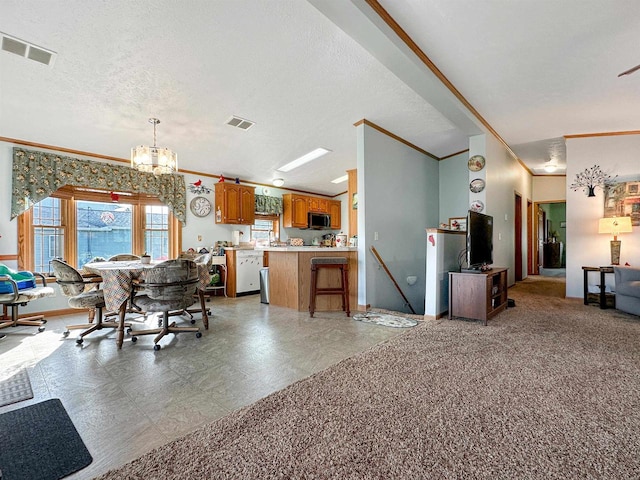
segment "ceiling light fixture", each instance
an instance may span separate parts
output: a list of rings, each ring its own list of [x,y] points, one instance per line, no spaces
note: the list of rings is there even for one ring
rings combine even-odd
[[[557,167],[557,165],[550,160],[544,167],[544,170],[549,173],[552,173],[556,171]]]
[[[311,161],[316,159],[332,151],[324,148],[318,148],[296,159],[277,169],[279,171],[283,172],[287,172],[304,164]]]
[[[156,146],[156,127],[161,121],[156,118],[149,118],[149,123],[153,124],[153,146],[148,146],[142,145],[132,148],[131,153],[131,167],[142,172],[152,173],[155,175],[170,174],[178,171],[178,162],[176,153],[167,148],[161,148]]]
[[[331,183],[338,184],[344,182],[348,180],[348,175],[344,175],[342,176],[337,178],[333,180],[331,180]]]
[[[284,179],[280,178],[274,178],[272,182],[274,186],[279,187],[281,187],[285,184]]]

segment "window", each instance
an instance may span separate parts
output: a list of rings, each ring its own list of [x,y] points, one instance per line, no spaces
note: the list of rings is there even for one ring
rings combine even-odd
[[[64,251],[64,233],[61,204],[61,200],[54,198],[48,198],[34,205],[32,213],[33,219],[33,246],[34,270],[38,272],[49,272],[49,264],[50,260],[57,257],[63,259]]]
[[[66,186],[60,189],[53,196],[43,200],[18,217],[18,236],[23,240],[19,247],[19,268],[32,271],[51,273],[49,262],[54,258],[62,258],[79,269],[94,257],[108,258],[119,253],[150,254],[154,260],[176,258],[180,250],[180,225],[166,207],[153,197],[118,192],[122,201],[114,202],[108,192]]]
[[[256,214],[255,221],[251,228],[251,240],[254,241],[256,246],[268,246],[270,242],[275,239],[279,239],[279,215],[264,215]]]
[[[76,247],[77,251],[76,266],[79,268],[97,256],[107,259],[115,254],[133,252],[132,239],[132,205],[90,201],[76,201]]]
[[[145,252],[151,256],[155,260],[165,260],[169,258],[168,246],[169,244],[169,209],[165,206],[158,206],[154,205],[145,207],[145,225],[144,236]]]

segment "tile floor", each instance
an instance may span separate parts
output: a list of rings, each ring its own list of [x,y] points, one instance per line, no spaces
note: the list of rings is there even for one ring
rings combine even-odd
[[[317,312],[313,319],[305,313],[260,303],[257,295],[236,298],[213,297],[208,304],[213,310],[209,328],[198,340],[192,332],[166,336],[161,342],[161,350],[153,351],[153,336],[142,336],[135,345],[127,335],[122,350],[117,351],[114,332],[109,329],[88,335],[81,347],[75,343],[78,330],[72,330],[68,338],[64,338],[65,325],[85,322],[86,314],[49,318],[46,330],[39,334],[34,327],[19,327],[2,330],[7,335],[0,340],[0,365],[5,369],[20,366],[27,366],[34,394],[34,399],[0,407],[1,413],[52,398],[60,398],[94,459],[88,467],[67,478],[73,480],[88,479],[135,458],[150,450],[305,377],[407,330],[368,324],[347,319],[342,312]],[[158,321],[150,317],[146,326],[153,327]],[[133,328],[141,329],[143,324],[133,321]]]

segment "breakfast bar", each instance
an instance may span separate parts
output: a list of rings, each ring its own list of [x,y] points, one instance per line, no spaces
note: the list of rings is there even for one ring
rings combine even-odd
[[[267,248],[269,261],[270,304],[295,309],[299,311],[308,311],[311,279],[311,257],[344,257],[348,259],[349,271],[349,301],[353,311],[357,305],[357,247],[311,247],[273,247]],[[342,309],[341,297],[337,295],[326,295],[317,298],[316,312],[327,311],[338,311]],[[322,270],[318,276],[318,283],[323,286],[331,287],[340,285],[339,270],[332,271]]]

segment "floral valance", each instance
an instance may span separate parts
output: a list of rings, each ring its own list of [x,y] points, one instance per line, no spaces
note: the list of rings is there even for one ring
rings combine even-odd
[[[276,197],[261,195],[255,195],[255,212],[265,214],[282,214],[283,210],[283,203],[281,197]]]
[[[154,176],[150,173],[140,172],[129,167],[86,160],[44,152],[27,150],[14,146],[11,218],[12,219],[29,209],[32,205],[48,197],[60,188],[66,185],[95,188],[100,190],[153,194],[168,207],[176,218],[184,225],[186,221],[186,189],[184,177],[178,174]]]

